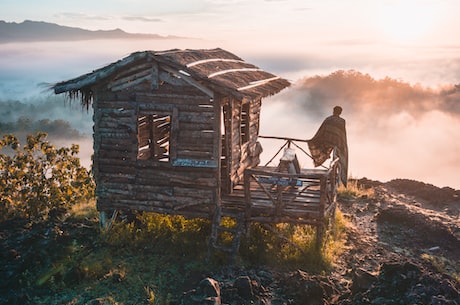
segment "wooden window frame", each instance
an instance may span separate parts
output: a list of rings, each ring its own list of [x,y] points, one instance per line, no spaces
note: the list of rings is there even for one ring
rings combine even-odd
[[[175,143],[173,135],[174,133],[174,124],[176,124],[177,116],[177,111],[157,111],[153,110],[148,113],[139,114],[137,118],[137,145],[138,149],[137,156],[137,160],[158,162],[163,163],[171,163],[174,157],[173,153],[175,149]]]

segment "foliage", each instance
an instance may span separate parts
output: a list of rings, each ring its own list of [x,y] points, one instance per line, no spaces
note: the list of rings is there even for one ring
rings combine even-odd
[[[51,135],[62,138],[64,137],[79,138],[84,136],[77,130],[72,127],[69,122],[61,119],[52,120],[48,119],[42,119],[35,121],[29,117],[23,116],[25,117],[19,117],[16,122],[0,122],[0,132],[5,133],[16,133],[14,134],[22,133],[39,130]]]
[[[168,215],[153,213],[146,213],[135,211],[130,211],[121,216],[124,221],[117,221],[106,235],[106,242],[113,246],[122,247],[137,247],[143,249],[152,247],[154,245],[161,248],[165,251],[171,250],[179,255],[187,255],[192,252],[196,252],[197,248],[207,247],[206,240],[210,233],[210,221],[205,219],[196,218],[192,219],[187,219],[179,215]]]
[[[70,103],[66,101],[65,97],[60,95],[52,96],[43,95],[34,97],[24,101],[12,100],[7,101],[0,99],[0,134],[12,133],[22,139],[22,134],[29,134],[41,131],[48,133],[48,139],[63,138],[80,138],[91,134],[93,123],[91,113],[82,109],[78,103]]]
[[[77,204],[78,208],[71,208],[71,215],[65,221],[69,224],[86,223],[79,230],[86,230],[85,234],[81,235],[72,229],[72,239],[65,239],[58,243],[62,253],[47,264],[40,264],[40,270],[34,272],[37,276],[30,276],[35,280],[30,285],[52,291],[47,296],[36,297],[35,302],[42,304],[88,304],[93,299],[106,300],[106,304],[169,304],[173,296],[178,297],[177,291],[184,291],[190,285],[196,285],[204,272],[209,272],[209,267],[205,263],[210,224],[208,220],[200,219],[192,219],[188,220],[183,217],[150,213],[141,213],[135,212],[134,217],[126,212],[120,214],[110,231],[100,235],[96,214],[95,203]]]
[[[345,248],[347,226],[348,228],[349,224],[342,212],[337,208],[336,215],[333,226],[333,229],[326,231],[326,233],[323,250],[322,256],[323,260],[328,266],[332,266],[339,255],[342,254]]]
[[[196,287],[200,280],[228,265],[228,260],[220,260],[218,251],[211,261],[206,261],[211,224],[207,219],[189,219],[179,216],[124,211],[120,213],[111,230],[100,234],[95,201],[91,201],[75,204],[69,211],[69,215],[64,221],[39,223],[40,232],[48,232],[52,227],[54,233],[46,235],[38,232],[27,234],[33,240],[26,240],[28,246],[37,249],[45,245],[40,251],[34,251],[32,263],[26,265],[20,283],[22,289],[26,288],[28,292],[39,291],[50,291],[44,294],[34,294],[32,304],[91,304],[95,301],[106,304],[176,304],[182,292]],[[253,224],[249,235],[240,248],[239,265],[254,267],[263,266],[271,269],[316,271],[323,272],[327,269],[332,252],[339,250],[340,240],[335,243],[334,238],[340,239],[342,227],[341,212],[337,212],[335,231],[326,232],[324,247],[320,252],[314,246],[315,230],[308,226],[278,225],[277,229],[283,238],[259,224]],[[24,233],[19,233],[17,237],[23,240]]]
[[[69,148],[65,147],[57,148],[46,140],[47,134],[39,131],[36,135],[29,135],[24,146],[22,148],[17,137],[11,134],[4,135],[0,142],[0,150],[5,150],[0,156],[0,220],[16,217],[23,217],[31,219],[48,217],[51,211],[56,212],[66,210],[79,201],[94,197],[94,183],[88,170],[81,166],[78,156],[79,146],[74,144]],[[11,153],[4,152],[9,149]]]
[[[319,248],[316,243],[316,229],[308,225],[297,225],[285,223],[278,224],[271,226],[259,224],[252,224],[250,228],[250,234],[246,240],[243,240],[243,244],[240,250],[241,256],[247,264],[254,265],[266,265],[274,267],[293,269],[291,268],[298,268],[315,272],[321,272],[331,267],[335,258],[340,254],[343,247],[344,234],[345,230],[345,221],[341,213],[338,209],[336,213],[336,218],[331,220],[326,231],[322,245]]]

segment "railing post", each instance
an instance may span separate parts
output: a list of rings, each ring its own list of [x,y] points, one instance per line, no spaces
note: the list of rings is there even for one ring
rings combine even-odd
[[[319,214],[319,219],[317,219],[316,245],[317,249],[321,247],[324,235],[324,223],[325,202],[327,198],[327,179],[328,179],[327,175],[323,175],[320,179],[320,193]]]
[[[275,213],[276,217],[279,217],[282,212],[284,208],[283,203],[283,198],[284,186],[277,185],[277,196],[275,209]]]
[[[250,171],[250,169],[246,169],[244,172],[244,184],[245,204],[245,227],[246,231],[249,227],[248,225],[250,221],[251,217],[251,188],[250,186],[252,174]]]

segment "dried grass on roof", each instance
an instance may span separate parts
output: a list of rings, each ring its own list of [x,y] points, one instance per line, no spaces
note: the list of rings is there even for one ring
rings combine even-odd
[[[268,72],[260,70],[256,66],[246,62],[230,52],[218,48],[207,50],[180,50],[176,49],[158,52],[152,51],[136,52],[103,68],[94,71],[71,80],[59,83],[53,86],[56,94],[66,92],[71,99],[80,98],[82,104],[88,108],[93,96],[91,86],[107,81],[110,77],[113,81],[115,74],[117,79],[133,73],[133,69],[138,65],[144,66],[153,60],[177,70],[179,77],[186,77],[179,73],[183,70],[187,75],[214,91],[226,95],[232,95],[238,99],[261,98],[278,93],[278,92],[291,84],[287,81]],[[208,77],[216,73],[213,77]]]

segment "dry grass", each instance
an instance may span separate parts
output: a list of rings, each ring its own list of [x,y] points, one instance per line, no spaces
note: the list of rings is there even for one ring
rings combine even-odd
[[[456,282],[460,284],[460,262],[456,262],[448,259],[442,256],[438,256],[425,253],[420,256],[425,260],[428,261],[441,273],[447,274],[453,278]]]
[[[358,180],[354,179],[349,179],[346,187],[341,184],[338,189],[338,192],[339,198],[347,200],[362,198],[366,198],[366,199],[375,197],[375,192],[373,188],[365,188],[358,184]]]
[[[91,200],[89,201],[84,201],[76,204],[71,207],[70,213],[74,218],[79,219],[93,219],[98,217],[98,213],[96,209],[96,205],[95,200]]]
[[[333,266],[336,260],[343,252],[345,248],[346,236],[346,229],[348,225],[348,221],[347,220],[339,209],[337,209],[336,214],[335,222],[333,226],[333,229],[328,231],[326,236],[325,243],[323,250],[323,258],[328,266]]]

